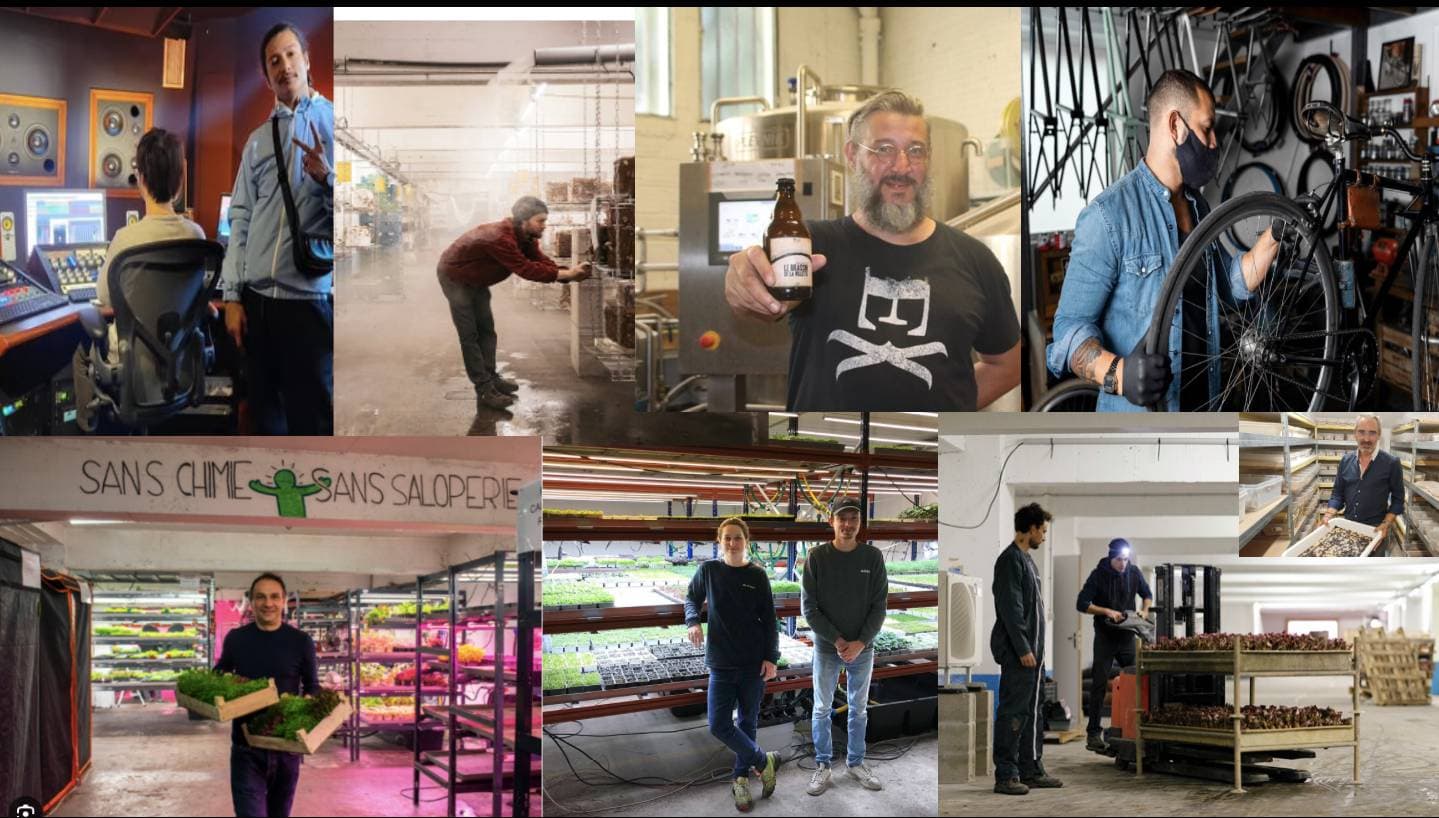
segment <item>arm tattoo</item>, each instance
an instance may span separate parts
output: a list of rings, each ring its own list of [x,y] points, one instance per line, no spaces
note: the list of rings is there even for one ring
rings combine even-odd
[[[1104,351],[1097,338],[1090,338],[1081,344],[1071,356],[1071,370],[1080,377],[1095,383],[1102,383],[1103,374],[1093,371],[1097,361]]]

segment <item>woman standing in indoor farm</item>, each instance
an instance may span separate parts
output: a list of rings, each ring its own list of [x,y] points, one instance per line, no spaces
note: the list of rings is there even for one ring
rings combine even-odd
[[[749,776],[756,770],[762,779],[762,798],[769,798],[774,791],[780,754],[762,751],[756,742],[759,710],[766,682],[776,676],[779,657],[777,623],[769,578],[764,568],[749,559],[749,529],[739,518],[727,518],[717,530],[722,559],[703,562],[691,580],[685,602],[685,617],[689,639],[697,647],[704,646],[709,673],[708,718],[710,733],[736,753],[732,789],[737,810],[748,812],[754,802],[749,790]],[[701,626],[701,610],[708,601],[709,632],[707,641]],[[733,718],[737,706],[739,718]]]

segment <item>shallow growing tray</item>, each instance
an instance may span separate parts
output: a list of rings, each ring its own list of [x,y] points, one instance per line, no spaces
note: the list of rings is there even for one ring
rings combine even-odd
[[[352,712],[348,702],[341,701],[327,716],[316,725],[313,731],[297,730],[297,740],[293,741],[276,737],[251,735],[246,724],[242,726],[242,731],[248,744],[252,747],[263,749],[302,754],[313,754],[340,727],[344,724]]]
[[[269,679],[267,687],[233,700],[227,701],[218,695],[211,704],[190,697],[176,690],[176,703],[188,710],[209,719],[224,722],[256,712],[278,702],[279,696],[273,679]]]
[[[1351,724],[1319,727],[1263,730],[1240,730],[1237,741],[1238,749],[1245,752],[1270,750],[1303,749],[1349,746],[1357,741],[1355,726]],[[1142,723],[1139,728],[1145,741],[1169,741],[1229,748],[1236,747],[1236,736],[1232,729],[1201,728],[1148,723]]]
[[[1383,538],[1377,532],[1376,528],[1342,518],[1336,517],[1328,525],[1321,527],[1293,544],[1280,555],[1286,557],[1297,557],[1307,550],[1321,541],[1331,528],[1343,528],[1373,537],[1367,547],[1355,558],[1368,557],[1381,542]]]
[[[1240,650],[1240,675],[1281,675],[1348,674],[1354,671],[1354,650],[1334,651],[1254,651]],[[1231,650],[1207,651],[1169,651],[1150,649],[1143,653],[1143,671],[1148,672],[1186,672],[1233,673],[1235,669],[1235,652]]]

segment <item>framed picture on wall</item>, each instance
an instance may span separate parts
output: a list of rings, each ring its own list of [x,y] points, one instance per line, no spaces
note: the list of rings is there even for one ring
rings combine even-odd
[[[1411,37],[1387,42],[1382,46],[1377,88],[1380,92],[1405,88],[1412,84],[1414,71],[1414,56],[1415,38]]]

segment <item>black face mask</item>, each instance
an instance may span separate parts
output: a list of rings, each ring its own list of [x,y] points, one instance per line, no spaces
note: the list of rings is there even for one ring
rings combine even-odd
[[[1189,131],[1188,137],[1176,146],[1176,157],[1180,167],[1182,181],[1187,185],[1197,190],[1212,180],[1217,170],[1218,156],[1219,152],[1217,148],[1212,148],[1205,144],[1194,130],[1181,115],[1181,120]]]

